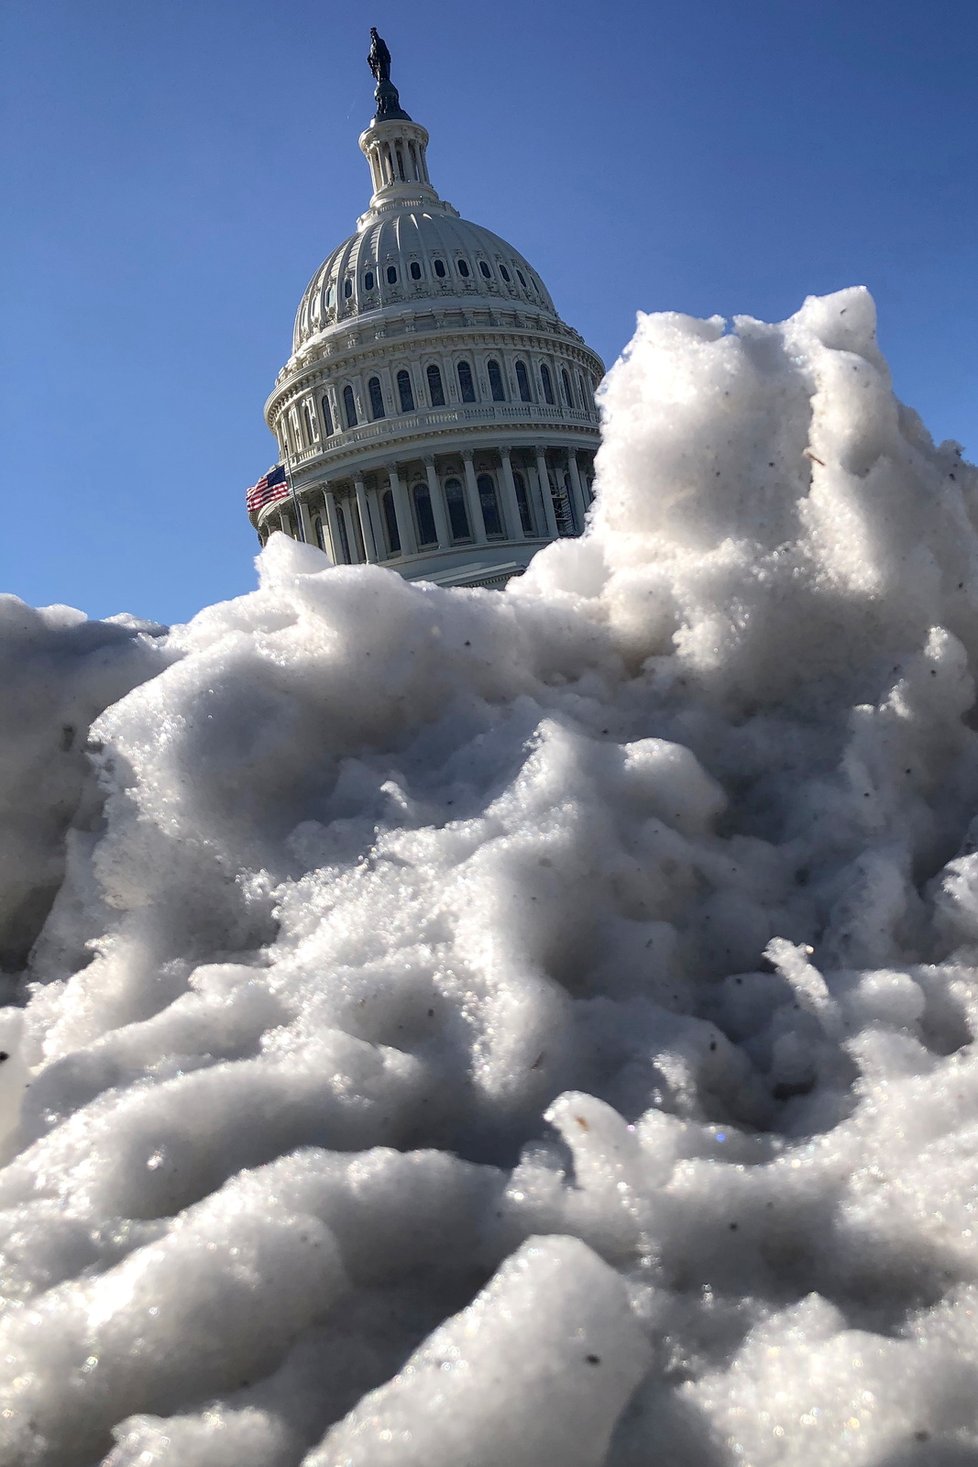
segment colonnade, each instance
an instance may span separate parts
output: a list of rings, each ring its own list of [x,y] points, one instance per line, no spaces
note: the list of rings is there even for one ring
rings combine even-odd
[[[389,464],[368,476],[352,472],[323,483],[297,486],[303,539],[326,550],[335,564],[382,563],[470,545],[477,548],[507,542],[543,541],[581,533],[590,501],[591,451],[550,445],[535,445],[449,452]],[[279,528],[294,536],[296,532],[289,506],[281,505],[266,521],[266,529]]]

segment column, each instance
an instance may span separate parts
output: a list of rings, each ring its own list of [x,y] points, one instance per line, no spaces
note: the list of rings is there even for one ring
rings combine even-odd
[[[452,543],[446,508],[435,466],[434,456],[424,458],[424,464],[439,548],[448,549]]]
[[[575,512],[581,532],[584,528],[587,509],[587,500],[580,474],[575,450],[567,450],[567,457]]]
[[[547,535],[550,539],[555,539],[559,536],[546,462],[545,450],[538,447],[535,451],[537,475],[538,475]]]
[[[292,531],[291,522],[284,510],[278,514],[279,526],[279,530],[291,538],[294,538]]]
[[[463,458],[466,499],[470,524],[474,542],[479,545],[487,544],[487,540],[473,463],[473,455],[471,451],[464,451]]]
[[[525,533],[520,514],[511,462],[510,448],[502,448],[499,450],[502,467],[503,497],[510,540],[525,540]]]
[[[418,548],[406,490],[401,480],[396,466],[392,464],[389,468],[389,484],[393,502],[396,523],[401,546],[401,554],[405,556],[416,554]]]
[[[345,563],[342,548],[342,541],[339,529],[335,497],[331,489],[327,487],[324,490],[324,496],[331,554],[334,565],[340,565]]]
[[[375,563],[378,557],[373,538],[365,485],[363,478],[355,477],[354,484],[356,502],[365,556],[367,563]]]

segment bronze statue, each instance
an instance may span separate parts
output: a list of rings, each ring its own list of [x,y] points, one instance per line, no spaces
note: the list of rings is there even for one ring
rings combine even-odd
[[[367,59],[371,71],[377,84],[389,83],[391,58],[390,53],[383,39],[375,27],[371,27],[371,44]]]

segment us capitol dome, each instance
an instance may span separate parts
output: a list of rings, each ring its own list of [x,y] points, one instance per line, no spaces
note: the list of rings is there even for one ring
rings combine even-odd
[[[274,529],[320,546],[336,564],[379,563],[415,579],[450,585],[497,586],[522,571],[541,546],[558,537],[580,534],[592,495],[593,459],[599,440],[594,391],[604,372],[602,361],[560,317],[538,273],[512,245],[482,226],[466,221],[431,186],[426,159],[428,132],[404,111],[390,77],[390,53],[374,30],[369,61],[376,80],[376,115],[358,140],[371,172],[373,193],[354,233],[335,248],[315,273],[298,304],[290,356],[264,408],[286,472],[265,477],[278,487],[249,492],[250,519],[263,543]]]

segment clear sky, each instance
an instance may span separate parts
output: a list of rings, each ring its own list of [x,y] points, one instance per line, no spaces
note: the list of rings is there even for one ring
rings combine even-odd
[[[462,213],[509,239],[539,270],[564,316],[610,364],[629,339],[637,309],[784,318],[808,295],[862,282],[873,290],[898,393],[920,411],[932,432],[978,453],[975,335],[978,262],[978,4],[954,0],[683,0],[670,4],[505,0],[480,5],[374,0],[371,5],[241,0],[8,0],[0,9],[0,163],[7,220],[2,248],[2,414],[7,492],[0,553],[0,586],[37,605],[66,601],[97,617],[124,610],[168,622],[253,587],[256,540],[244,513],[243,492],[275,459],[261,409],[290,347],[292,317],[307,280],[367,204],[370,177],[356,140],[374,110],[365,56],[373,23],[389,43],[403,106],[429,129],[432,182]]]

